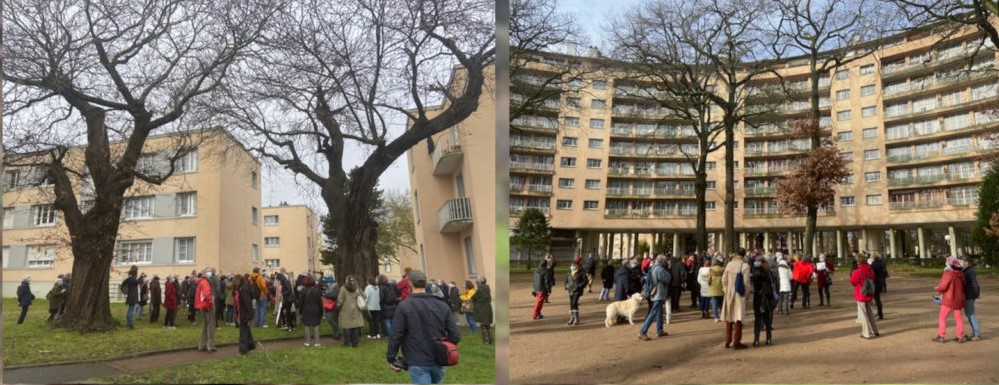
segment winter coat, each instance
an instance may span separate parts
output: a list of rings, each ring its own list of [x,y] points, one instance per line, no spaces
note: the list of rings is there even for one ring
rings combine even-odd
[[[724,296],[724,288],[722,278],[725,268],[719,265],[715,266],[712,266],[710,270],[709,283],[709,297],[720,297]]]
[[[942,294],[942,301],[941,305],[954,309],[963,309],[965,304],[965,298],[964,289],[966,281],[963,272],[956,270],[946,270],[943,274],[939,283],[934,290]]]
[[[577,269],[575,274],[567,273],[565,283],[565,288],[569,293],[570,296],[575,295],[582,295],[586,286],[588,281],[585,273],[581,270]]]
[[[251,273],[250,281],[252,284],[256,284],[259,289],[260,293],[260,297],[256,299],[261,299],[267,297],[270,293],[267,287],[266,281],[263,278],[260,273]]]
[[[236,323],[240,326],[249,325],[252,321],[254,316],[253,303],[254,299],[252,296],[249,285],[254,283],[244,283],[235,289],[233,296],[235,305],[234,307]]]
[[[777,270],[779,277],[779,291],[782,293],[787,293],[791,292],[791,271],[789,267],[783,266],[778,266]]]
[[[884,261],[879,258],[873,261],[871,265],[870,265],[873,271],[875,276],[874,280],[875,286],[877,292],[884,292],[886,285],[886,279],[889,275]]]
[[[214,295],[211,283],[206,277],[198,278],[196,292],[194,297],[195,305],[195,309],[199,310],[210,311],[214,308]]]
[[[60,308],[64,302],[65,298],[65,290],[62,286],[57,283],[56,282],[46,296],[46,298],[50,301],[49,306],[49,310],[56,310]]]
[[[339,322],[341,327],[345,329],[359,328],[364,326],[364,320],[360,309],[357,305],[357,297],[364,294],[358,289],[352,292],[346,288],[342,288],[337,299],[337,306],[339,309]]]
[[[280,294],[284,301],[291,303],[296,302],[297,299],[294,290],[296,285],[293,285],[284,273],[277,274],[277,278],[280,283]]]
[[[21,285],[18,287],[17,291],[18,305],[21,307],[26,307],[30,306],[35,298],[34,294],[30,291],[30,285],[28,281],[22,281]]]
[[[595,259],[591,256],[584,261],[582,268],[585,274],[595,274],[596,270],[596,263]]]
[[[549,277],[547,273],[547,268],[542,264],[537,267],[534,272],[533,277],[533,291],[536,293],[550,293],[549,291],[553,284],[548,282]]]
[[[159,279],[155,278],[150,282],[150,288],[151,304],[154,306],[160,305],[162,302],[162,288]]]
[[[794,263],[794,269],[793,274],[794,280],[801,284],[810,284],[812,280],[812,275],[815,271],[815,266],[811,263],[804,260],[801,260]]]
[[[749,264],[745,263],[742,257],[737,255],[727,265],[722,276],[722,281],[725,292],[721,314],[721,319],[726,322],[730,322],[743,321],[745,317],[746,305],[746,297],[751,293],[750,269]],[[743,296],[740,296],[735,289],[736,276],[742,273],[745,291]]]
[[[669,271],[672,277],[671,281],[669,286],[676,287],[682,287],[686,280],[687,270],[686,266],[683,261],[679,259],[675,259],[671,265]]]
[[[655,301],[665,301],[669,296],[666,288],[674,281],[670,273],[666,271],[665,267],[657,263],[652,265],[648,274],[649,294],[654,287],[657,292],[651,296],[650,300]],[[648,295],[648,293],[644,293],[643,295]]]
[[[857,302],[869,302],[874,299],[874,295],[864,295],[861,293],[865,278],[873,280],[875,277],[874,273],[869,264],[864,263],[858,265],[851,274],[850,282],[854,287],[854,297]]]
[[[396,285],[396,290],[401,302],[406,299],[412,294],[412,287],[409,280],[407,275],[402,278]]]
[[[480,324],[484,324],[488,325],[493,323],[493,317],[491,290],[488,285],[482,284],[484,285],[479,285],[475,293],[470,297],[473,304],[473,317],[476,322]]]
[[[616,272],[614,276],[615,291],[614,298],[615,301],[619,301],[627,299],[629,295],[630,276],[631,272],[629,268],[625,266],[621,266]]]
[[[379,287],[380,304],[379,305],[383,318],[393,318],[399,299],[395,290],[395,288],[388,284],[384,284]],[[453,296],[458,297],[457,290],[453,290]]]
[[[178,305],[177,284],[174,282],[168,280],[165,284],[165,294],[163,304],[164,308],[168,309],[173,310],[177,309]]]
[[[456,312],[460,311],[461,302],[459,290],[457,287],[449,287],[448,296],[447,301],[452,312]]]
[[[978,283],[977,278],[972,266],[967,266],[969,267],[964,268],[963,273],[965,277],[965,285],[964,289],[966,302],[968,300],[975,300],[979,298],[980,292],[980,288]]]
[[[226,304],[233,305],[235,304],[235,300],[234,293],[236,290],[233,279],[226,280],[225,288],[226,296],[225,301]]]
[[[365,293],[367,306],[367,310],[372,311],[381,311],[380,304],[381,297],[380,299],[379,287],[375,285],[368,285],[365,289]]]
[[[122,283],[124,287],[124,293],[126,297],[126,304],[130,305],[139,304],[139,282],[137,277],[129,275]]]
[[[304,292],[300,292],[299,294],[302,298],[302,305],[299,311],[301,315],[301,321],[304,326],[318,326],[323,316],[322,299],[321,291],[314,285],[305,287]]]
[[[611,289],[614,284],[614,267],[609,263],[604,266],[601,272],[601,277],[604,290],[605,289]]]
[[[550,294],[552,293],[552,289],[555,283],[554,265],[545,270],[544,275],[545,273],[545,279],[544,281],[546,285],[546,292]]]
[[[140,296],[139,305],[144,306],[148,303],[149,297],[149,289],[148,282],[146,282],[144,278],[140,278],[139,283]]]
[[[194,308],[195,300],[195,295],[197,288],[197,280],[193,279],[189,279],[188,282],[186,294],[187,301],[189,308]]]
[[[774,277],[774,273],[765,271],[761,268],[753,268],[752,283],[754,306],[754,310],[758,309],[764,312],[768,312],[776,307],[776,302],[774,299],[774,291],[777,287],[776,281],[778,278]]]
[[[699,293],[701,297],[710,297],[710,273],[711,267],[702,267],[698,269],[697,278],[698,283],[700,287],[700,293]]]

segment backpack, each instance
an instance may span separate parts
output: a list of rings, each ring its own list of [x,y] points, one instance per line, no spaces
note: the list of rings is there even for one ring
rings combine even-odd
[[[870,278],[865,278],[861,289],[861,294],[865,296],[870,296],[875,294],[875,286],[873,280],[869,279]]]
[[[259,300],[261,293],[257,280],[253,280],[253,282],[251,282],[249,290],[252,297],[253,301]]]

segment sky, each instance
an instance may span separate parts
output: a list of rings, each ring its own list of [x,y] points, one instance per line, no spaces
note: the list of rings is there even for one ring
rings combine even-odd
[[[598,47],[602,47],[604,43],[601,37],[606,18],[619,13],[626,9],[642,2],[644,0],[558,0],[559,6],[577,17],[579,24],[588,35],[590,39],[589,44]]]

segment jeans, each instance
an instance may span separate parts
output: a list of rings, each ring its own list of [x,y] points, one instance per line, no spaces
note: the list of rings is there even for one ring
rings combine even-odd
[[[654,300],[652,303],[652,307],[639,332],[640,335],[645,335],[650,327],[653,321],[656,321],[657,335],[663,333],[663,316],[662,312],[663,304],[663,300]]]
[[[408,369],[412,384],[438,384],[443,383],[443,379],[445,374],[445,368],[442,366],[409,366]]]
[[[127,309],[126,320],[128,328],[134,328],[134,322],[133,320],[137,313],[137,310],[139,306],[138,304],[129,304]]]
[[[234,306],[230,304],[226,304],[225,322],[226,324],[230,324],[234,323]]]
[[[475,322],[473,313],[466,313],[465,316],[466,316],[466,320],[468,323],[470,327],[472,333],[477,333],[478,329],[476,322]]]
[[[338,317],[339,309],[332,312],[324,312],[324,316],[332,329],[332,333],[331,335],[333,339],[341,339],[341,330],[339,324]]]
[[[392,320],[394,320],[390,317],[384,317],[383,320],[384,331],[386,335],[386,339],[390,337],[392,332],[392,324],[393,326]]]
[[[778,313],[786,315],[789,314],[789,310],[791,302],[790,295],[792,294],[789,292],[780,292],[780,301],[778,305]]]
[[[972,329],[972,336],[975,337],[980,336],[979,331],[979,324],[975,312],[975,299],[966,299],[964,311],[968,318],[970,325]]]
[[[711,297],[704,296],[700,296],[702,297],[699,297],[699,309],[703,312],[708,312],[709,310],[709,304],[711,301]]]
[[[758,344],[761,331],[766,331],[766,341],[771,341],[772,333],[772,329],[773,313],[764,302],[762,299],[758,300],[754,297],[754,343]]]
[[[263,327],[265,324],[265,319],[267,306],[268,302],[268,298],[265,296],[257,300],[256,315],[256,325],[259,327]]]
[[[600,293],[598,300],[602,301],[607,300],[609,300],[609,290],[611,290],[607,288],[603,288]]]
[[[712,296],[711,299],[714,318],[716,320],[720,319],[720,310],[721,304],[723,297],[721,296]]]

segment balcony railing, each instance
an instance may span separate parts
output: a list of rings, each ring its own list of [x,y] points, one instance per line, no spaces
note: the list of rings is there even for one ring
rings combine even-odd
[[[695,196],[695,189],[676,189],[658,188],[653,191],[656,196]]]
[[[928,175],[913,177],[889,178],[888,180],[889,186],[900,186],[918,184],[933,184],[943,180],[954,181],[961,181],[981,176],[981,174],[977,172],[963,172],[959,173],[951,173]]]
[[[471,226],[473,221],[470,200],[468,197],[447,200],[438,212],[439,218],[439,231],[444,233],[457,232],[467,228]]]
[[[437,142],[432,155],[434,167],[433,175],[447,175],[452,173],[459,168],[463,158],[463,153],[460,144],[451,142],[450,138],[444,137]]]
[[[512,140],[510,143],[510,146],[520,148],[542,150],[554,150],[556,146],[555,142],[547,141],[516,140]]]
[[[769,195],[773,195],[776,191],[774,187],[751,187],[745,189],[745,196],[756,196]]]
[[[551,193],[552,191],[552,185],[540,184],[531,184],[529,185],[528,186],[528,190],[532,192],[541,193]]]
[[[891,202],[889,204],[889,208],[893,210],[924,209],[937,208],[944,206],[946,202],[942,200],[926,200],[924,201],[913,201]]]
[[[510,162],[510,168],[513,169],[535,171],[550,172],[554,170],[554,164],[548,163],[539,163],[517,162]]]
[[[781,214],[776,207],[746,207],[744,213],[745,216],[764,216],[779,215]]]

